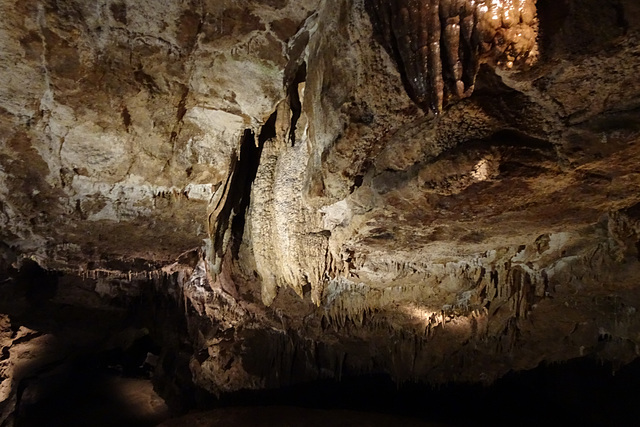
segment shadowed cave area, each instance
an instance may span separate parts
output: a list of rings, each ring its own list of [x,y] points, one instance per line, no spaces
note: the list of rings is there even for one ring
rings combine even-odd
[[[61,426],[296,426],[638,425],[640,413],[640,13],[637,0],[99,0],[0,0],[0,293],[0,427]]]
[[[57,359],[41,366],[18,384],[14,426],[154,426],[164,421],[167,426],[207,425],[252,426],[291,425],[366,425],[370,426],[415,425],[465,426],[470,425],[538,425],[549,423],[556,425],[634,425],[640,415],[637,403],[640,393],[640,364],[638,360],[623,366],[588,358],[543,365],[527,371],[509,373],[492,384],[445,383],[435,386],[412,382],[398,383],[387,375],[363,375],[344,369],[339,380],[321,380],[273,390],[246,390],[215,396],[188,385],[169,384],[160,375],[175,377],[188,374],[170,354],[178,351],[162,347],[151,337],[157,333],[141,325],[160,313],[146,313],[153,297],[147,293],[124,304],[115,300],[102,308],[106,312],[89,314],[77,307],[55,302],[56,292],[78,284],[52,275],[32,263],[28,263],[17,273],[12,296],[3,295],[2,306],[17,322],[12,328],[17,334],[26,328],[36,328],[44,334],[72,336],[75,341],[46,348],[58,352]],[[28,310],[22,313],[10,310],[23,300]],[[603,347],[611,340],[612,336],[604,335],[598,338]],[[168,320],[178,315],[168,310],[161,314]],[[165,402],[158,394],[158,390],[171,397]],[[20,349],[20,340],[14,339],[14,349]],[[38,293],[31,287],[44,285]],[[37,347],[32,347],[33,357],[38,355]],[[193,415],[179,416],[189,410]],[[162,354],[161,366],[157,359]]]
[[[428,426],[505,425],[539,425],[546,423],[561,425],[634,425],[640,415],[637,400],[640,396],[640,364],[638,360],[626,365],[589,358],[579,358],[551,364],[544,363],[531,370],[509,373],[491,384],[448,382],[435,386],[413,381],[399,383],[387,375],[365,375],[350,371],[346,362],[339,380],[318,380],[270,390],[242,390],[216,396],[194,386],[189,379],[188,362],[174,341],[186,328],[178,308],[171,302],[159,301],[152,283],[142,283],[140,294],[128,300],[114,299],[87,314],[86,308],[59,301],[59,292],[72,293],[87,286],[87,280],[48,273],[33,262],[26,262],[3,286],[1,309],[12,317],[13,347],[3,356],[30,359],[37,367],[17,385],[14,426],[148,426],[227,425],[231,426],[312,425]],[[614,338],[606,333],[598,337],[600,347],[608,346]],[[53,342],[37,343],[42,334],[62,338]],[[163,319],[162,328],[172,327],[174,332],[158,331],[158,317]],[[39,354],[49,360],[38,362]]]

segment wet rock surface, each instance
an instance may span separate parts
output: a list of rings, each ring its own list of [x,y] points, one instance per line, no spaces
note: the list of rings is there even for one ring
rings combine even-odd
[[[406,89],[407,70],[380,41],[363,1],[101,2],[2,0],[0,80],[0,282],[3,349],[1,395],[3,420],[13,419],[26,378],[38,378],[71,357],[104,354],[114,338],[134,332],[153,338],[159,360],[152,370],[154,387],[174,412],[208,404],[210,398],[248,389],[268,389],[361,375],[386,375],[394,381],[439,384],[460,381],[488,384],[510,372],[578,358],[607,361],[616,370],[638,358],[640,341],[640,244],[639,101],[640,10],[634,1],[536,1],[536,61],[510,69],[488,60],[477,68],[473,92],[446,104],[438,115],[415,104]]]

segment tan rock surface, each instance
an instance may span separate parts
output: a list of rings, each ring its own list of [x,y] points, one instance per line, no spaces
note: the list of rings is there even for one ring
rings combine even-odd
[[[192,347],[189,365],[195,384],[215,393],[363,373],[387,373],[399,381],[491,381],[507,372],[586,355],[626,364],[639,355],[640,331],[638,279],[640,275],[640,82],[640,10],[633,0],[614,2],[538,1],[539,62],[521,71],[481,66],[473,94],[435,116],[418,108],[407,95],[398,66],[376,39],[362,0],[145,2],[3,1],[0,23],[0,231],[3,269],[29,258],[46,268],[84,276],[101,297],[127,294],[121,280],[149,280],[154,290],[178,301]]]

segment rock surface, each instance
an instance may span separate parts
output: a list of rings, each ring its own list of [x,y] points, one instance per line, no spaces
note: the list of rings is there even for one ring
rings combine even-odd
[[[0,284],[8,294],[23,292],[24,305],[5,310],[7,325],[38,304],[114,307],[144,301],[144,323],[166,348],[157,371],[165,398],[190,382],[214,394],[359,374],[385,373],[397,380],[490,382],[512,370],[530,369],[545,362],[591,357],[626,364],[640,355],[640,192],[640,8],[634,0],[537,0],[538,62],[520,71],[480,66],[473,93],[435,116],[417,106],[406,93],[401,69],[378,42],[362,0],[189,1],[185,2],[1,0],[0,48]],[[66,286],[46,286],[46,279],[23,276],[32,263],[57,274]],[[0,392],[9,411],[17,395],[7,379],[22,378],[5,365]],[[25,323],[4,327],[3,348],[12,348]],[[171,329],[168,319],[179,319],[182,326]]]

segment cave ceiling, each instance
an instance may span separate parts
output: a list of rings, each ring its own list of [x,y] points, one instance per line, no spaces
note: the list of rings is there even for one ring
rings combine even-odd
[[[398,379],[491,381],[512,369],[529,369],[543,362],[590,356],[626,363],[639,355],[640,333],[640,87],[640,7],[636,0],[391,1],[377,0],[211,0],[163,1],[1,0],[0,37],[0,269],[8,274],[28,259],[51,271],[84,279],[103,297],[111,282],[171,279],[185,304],[194,353],[189,366],[197,384],[214,393],[358,373],[385,372]]]

